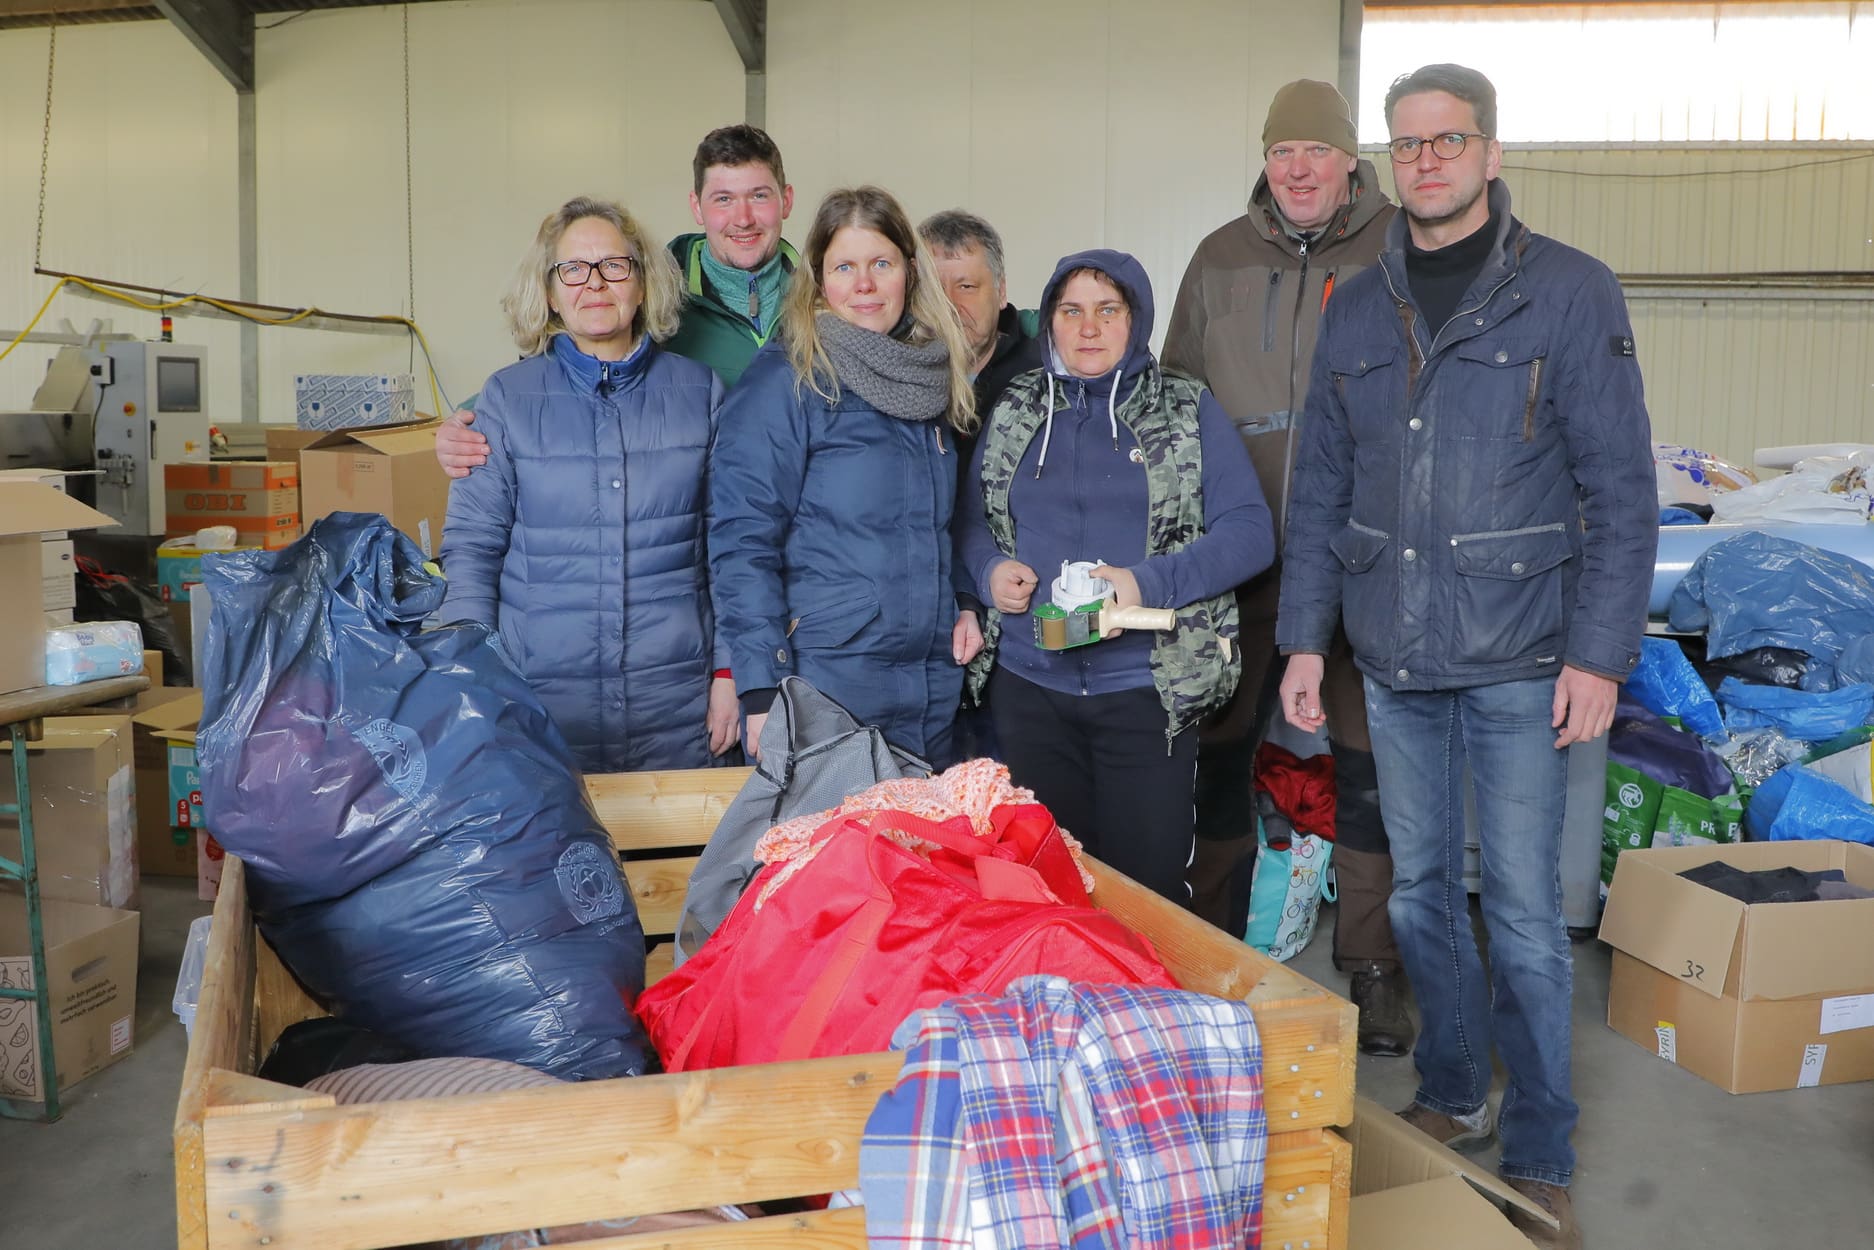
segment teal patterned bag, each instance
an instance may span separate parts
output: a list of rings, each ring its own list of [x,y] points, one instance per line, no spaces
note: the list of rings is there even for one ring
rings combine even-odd
[[[1329,868],[1334,844],[1313,834],[1294,833],[1286,819],[1273,810],[1266,793],[1259,793],[1257,822],[1258,854],[1254,870],[1245,943],[1280,961],[1288,961],[1307,947],[1314,933],[1322,900],[1333,901],[1335,896]],[[1288,846],[1284,849],[1272,849],[1269,827],[1275,826],[1278,843],[1286,831]]]

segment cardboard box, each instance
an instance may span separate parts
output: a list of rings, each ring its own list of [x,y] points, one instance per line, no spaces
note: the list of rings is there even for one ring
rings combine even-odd
[[[419,418],[415,410],[415,379],[413,374],[375,375],[312,374],[295,376],[296,423],[300,429],[327,431],[339,429],[405,423]]]
[[[203,710],[203,700],[200,690],[188,690],[186,695],[133,717],[134,724],[149,730],[153,739],[161,745],[166,778],[165,792],[170,827],[192,829],[200,826],[200,782],[195,757],[195,731]]]
[[[179,490],[206,491],[271,491],[295,488],[298,484],[297,462],[289,461],[245,461],[171,464],[164,466],[165,489],[172,492]]]
[[[423,423],[385,428],[344,430],[326,435],[301,452],[303,516],[308,527],[319,518],[340,511],[381,513],[412,539],[429,559],[438,554],[449,492],[449,480],[436,460],[434,449],[435,419]]]
[[[172,826],[173,807],[169,795],[168,742],[156,736],[152,724],[165,724],[179,715],[191,726],[200,715],[201,693],[193,688],[154,686],[138,695],[132,718],[132,753],[135,783],[135,820],[139,876],[197,877],[197,855],[191,830]],[[154,682],[160,680],[161,653],[145,652],[146,670]],[[192,700],[190,707],[166,713],[158,710],[182,700]]]
[[[53,1039],[58,1089],[62,1091],[131,1053],[134,1037],[139,916],[134,912],[46,899],[42,911],[53,1020]],[[45,1098],[33,1003],[0,998],[0,1096],[40,1101]],[[27,914],[22,895],[0,893],[0,983],[29,989],[33,984]]]
[[[270,461],[299,463],[300,452],[306,447],[319,440],[326,431],[274,425],[268,426],[265,432],[267,457]]]
[[[207,829],[196,829],[195,833],[196,847],[196,875],[199,901],[213,902],[217,899],[219,887],[224,872],[225,851]]]
[[[1718,860],[1747,871],[1784,867],[1813,871],[1841,869],[1850,883],[1874,889],[1874,849],[1840,842],[1796,841],[1632,851],[1620,857],[1599,936],[1615,948],[1608,1011],[1609,1026],[1648,1050],[1735,1094],[1874,1079],[1874,899],[1748,905],[1677,875],[1701,864]]]
[[[203,527],[225,524],[234,527],[245,545],[275,549],[289,544],[299,535],[299,468],[294,462],[173,463],[165,466],[166,531],[173,536],[190,536]]]
[[[1528,1250],[1529,1240],[1513,1227],[1493,1202],[1511,1204],[1553,1226],[1553,1218],[1491,1173],[1450,1151],[1370,1100],[1357,1098],[1354,1123],[1344,1133],[1354,1147],[1348,1244],[1354,1250]]]
[[[79,474],[91,475],[96,471],[62,470],[35,467],[0,470],[0,487],[21,483],[30,483],[43,485],[61,494],[69,495],[69,478]],[[69,537],[65,529],[52,529],[40,532],[46,541],[58,541]]]
[[[0,598],[0,694],[45,685],[45,638],[47,606],[43,599],[44,569],[41,534],[49,530],[85,529],[116,525],[116,521],[42,482],[23,480],[0,485],[0,583],[8,592]]]
[[[202,581],[202,558],[204,554],[225,555],[237,550],[260,549],[258,545],[206,552],[193,546],[179,545],[173,546],[166,543],[156,551],[158,592],[165,601],[189,603],[191,588]]]
[[[49,612],[74,610],[76,604],[75,585],[76,564],[73,543],[68,539],[43,539],[40,546],[43,609]]]
[[[56,717],[43,720],[43,738],[27,746],[38,874],[43,897],[109,907],[134,908],[137,903],[138,870],[135,819],[135,783],[131,717],[115,716]],[[22,846],[16,817],[0,817],[0,855],[19,863]],[[17,801],[11,768],[0,769],[0,804]]]

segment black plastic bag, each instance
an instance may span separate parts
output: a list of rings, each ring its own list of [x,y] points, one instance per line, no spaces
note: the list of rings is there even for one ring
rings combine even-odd
[[[75,620],[79,622],[130,621],[139,624],[146,648],[160,651],[164,658],[164,684],[172,686],[193,685],[193,673],[188,651],[176,630],[168,605],[151,584],[109,571],[87,557],[77,557]]]
[[[421,551],[380,516],[342,513],[316,521],[306,537],[285,550],[204,557],[213,610],[204,655],[205,710],[198,738],[205,824],[245,864],[256,919],[284,962],[335,1015],[429,1055],[508,1059],[569,1080],[619,1076],[645,1071],[648,1048],[630,1009],[643,985],[645,944],[630,891],[561,735],[487,628],[469,623],[421,633],[420,625],[442,600],[444,583],[424,569]]]

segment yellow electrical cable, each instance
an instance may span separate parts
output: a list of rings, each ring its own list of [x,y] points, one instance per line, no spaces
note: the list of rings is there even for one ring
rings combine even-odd
[[[4,360],[30,334],[46,312],[53,300],[69,280],[61,278],[48,295],[38,310],[27,324],[0,353],[0,360]]]
[[[0,360],[4,360],[34,329],[60,291],[68,284],[76,284],[99,295],[126,303],[145,311],[164,312],[193,303],[204,303],[237,317],[264,326],[287,326],[325,313],[317,307],[307,307],[286,318],[270,318],[258,315],[238,306],[211,297],[190,295],[158,303],[150,303],[124,292],[80,278],[61,277],[31,320],[0,353]],[[428,375],[437,416],[444,416],[443,403],[430,348],[420,327],[410,317],[386,316],[382,320],[403,325],[415,334],[424,351]]]

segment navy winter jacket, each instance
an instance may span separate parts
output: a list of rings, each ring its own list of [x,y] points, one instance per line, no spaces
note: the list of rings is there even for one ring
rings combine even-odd
[[[1132,570],[1147,607],[1180,607],[1230,590],[1270,566],[1274,553],[1272,524],[1251,459],[1229,418],[1207,390],[1198,402],[1205,534],[1180,551],[1147,557],[1149,501],[1142,461],[1133,459],[1138,440],[1108,409],[1116,387],[1123,403],[1154,363],[1149,344],[1155,312],[1149,277],[1133,256],[1099,249],[1065,257],[1043,290],[1043,351],[1060,396],[1047,437],[1030,441],[1009,495],[1017,542],[1011,554],[999,550],[987,524],[981,478],[982,439],[964,481],[957,530],[961,570],[985,603],[990,602],[989,577],[1010,556],[1034,568],[1039,581],[1030,606],[1046,602],[1063,561],[1096,561]],[[1103,694],[1155,685],[1150,664],[1156,634],[1134,630],[1094,646],[1053,653],[1036,646],[1030,614],[1005,614],[996,662],[1028,681],[1065,694]],[[1045,330],[1067,274],[1087,267],[1106,273],[1127,294],[1132,308],[1128,353],[1116,372],[1092,380],[1072,376],[1059,359]]]
[[[707,693],[713,669],[727,664],[714,648],[705,541],[706,463],[722,386],[706,366],[662,350],[647,337],[628,361],[607,363],[582,353],[565,335],[556,335],[549,351],[504,368],[487,380],[474,425],[488,440],[488,463],[453,483],[441,549],[449,586],[442,619],[478,621],[493,627],[588,773],[708,766]]]
[[[729,646],[738,693],[772,690],[785,675],[797,674],[850,710],[861,722],[877,725],[894,745],[928,756],[944,756],[961,693],[963,671],[952,658],[951,639],[958,612],[951,576],[950,530],[960,459],[950,429],[938,421],[905,421],[880,412],[848,388],[831,404],[797,380],[778,339],[760,351],[724,404],[710,466],[711,558],[717,619]]]
[[[1637,661],[1655,563],[1657,505],[1649,426],[1629,318],[1617,279],[1600,261],[1531,231],[1511,215],[1508,191],[1499,179],[1489,184],[1490,207],[1500,226],[1493,253],[1443,329],[1423,325],[1405,273],[1406,217],[1395,217],[1379,264],[1342,285],[1326,308],[1314,361],[1290,504],[1277,635],[1283,653],[1326,652],[1341,616],[1361,670],[1396,690],[1450,689],[1553,675],[1565,664],[1622,681]]]

